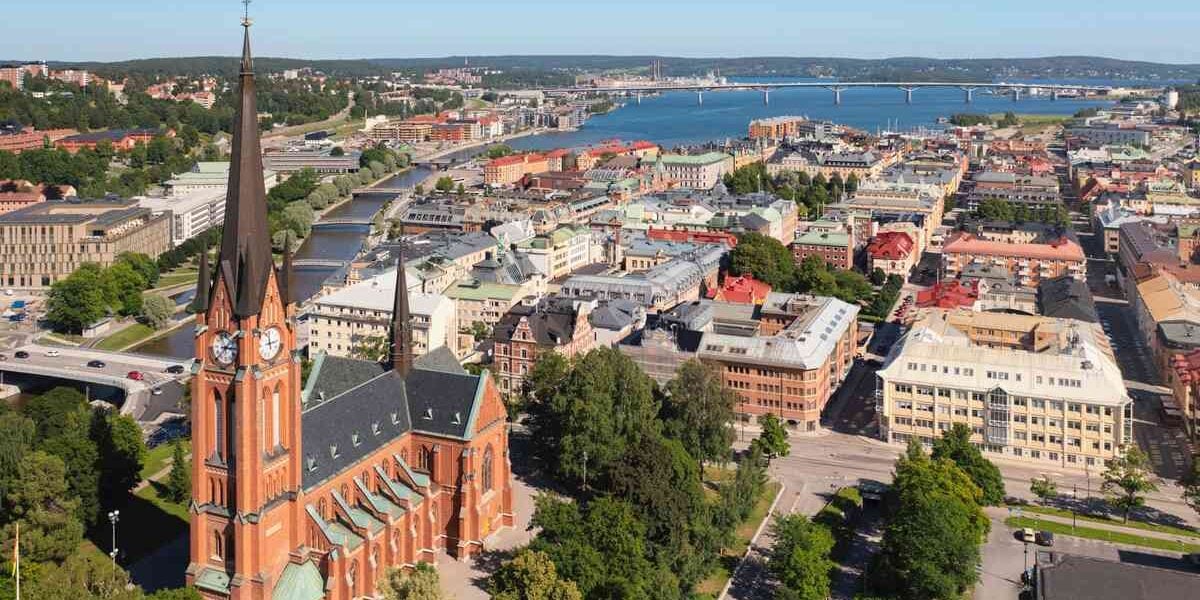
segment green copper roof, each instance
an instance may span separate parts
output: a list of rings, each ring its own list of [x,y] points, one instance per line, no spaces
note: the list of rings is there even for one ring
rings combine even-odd
[[[841,248],[848,246],[849,242],[849,235],[845,233],[835,232],[809,231],[795,238],[795,244],[826,246],[833,246]]]
[[[500,300],[511,300],[520,290],[520,286],[487,282],[461,281],[444,291],[444,296],[454,300],[472,300],[479,301],[491,299]]]
[[[230,578],[228,574],[223,571],[211,568],[205,568],[195,580],[195,586],[204,589],[225,594],[229,594],[230,590],[229,586],[230,582]]]
[[[310,561],[301,564],[289,563],[283,571],[276,585],[272,596],[273,600],[321,600],[324,596],[324,580],[317,566]]]

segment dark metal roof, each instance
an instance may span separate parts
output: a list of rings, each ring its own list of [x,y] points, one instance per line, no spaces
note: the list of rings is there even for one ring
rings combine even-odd
[[[310,376],[314,378],[309,395],[305,400],[310,404],[331,400],[362,383],[383,373],[387,370],[384,365],[371,361],[366,361],[328,355],[319,358],[320,363],[316,372]]]
[[[469,438],[469,425],[481,377],[465,373],[459,374],[435,370],[413,369],[406,381],[408,388],[408,403],[411,413],[411,423],[414,430],[441,436]]]
[[[1038,569],[1037,599],[1042,600],[1152,600],[1197,598],[1200,587],[1200,576],[1180,570],[1174,570],[1058,553],[1039,552],[1037,557]],[[1186,568],[1181,561],[1180,568]]]
[[[273,266],[268,231],[266,195],[263,177],[263,165],[257,116],[255,81],[250,47],[249,26],[247,22],[245,29],[239,89],[240,99],[235,118],[224,227],[219,260],[234,279],[230,288],[236,291],[233,304],[234,314],[239,317],[256,314],[261,310],[269,274]]]
[[[304,458],[303,486],[307,489],[341,472],[410,430],[411,426],[404,380],[397,373],[389,371],[370,379],[336,398],[318,403],[302,412],[302,427]],[[323,371],[334,365],[326,365]]]
[[[1037,288],[1039,310],[1043,316],[1072,319],[1094,323],[1099,322],[1092,295],[1086,283],[1069,276],[1062,276],[1042,281]]]
[[[516,305],[502,317],[494,329],[494,338],[498,341],[511,341],[518,325],[523,317],[527,317],[535,340],[539,345],[554,346],[573,339],[576,313],[572,300],[563,298],[546,298],[536,306]]]

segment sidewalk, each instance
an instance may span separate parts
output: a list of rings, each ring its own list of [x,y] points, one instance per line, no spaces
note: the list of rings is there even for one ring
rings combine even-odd
[[[1075,526],[1082,528],[1096,529],[1171,541],[1177,541],[1181,539],[1190,540],[1194,543],[1200,542],[1200,538],[1195,537],[1152,530],[1128,527],[1118,523],[1102,523],[1090,520],[1079,519],[1075,521]],[[1051,515],[1029,511],[1022,514],[1023,517],[1040,521],[1044,521],[1067,525],[1072,525],[1072,518],[1055,515]],[[1010,515],[1007,509],[998,507],[988,507],[985,511],[992,517],[998,517],[1001,522]]]

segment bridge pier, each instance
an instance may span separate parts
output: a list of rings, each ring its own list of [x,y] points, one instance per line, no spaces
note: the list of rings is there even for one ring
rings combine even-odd
[[[841,105],[841,93],[847,88],[836,86],[826,88],[833,92],[834,102],[835,105]]]
[[[1016,88],[1014,87],[1011,92],[1013,102],[1015,102],[1019,101],[1020,97],[1020,88]]]
[[[764,105],[769,105],[769,89],[764,88],[763,91],[763,101]]]
[[[907,105],[912,103],[913,92],[915,88],[909,87],[901,87],[900,89],[905,92],[905,101]]]
[[[636,95],[636,101],[639,106],[642,102],[642,94],[639,90]]]
[[[971,104],[973,100],[973,93],[976,88],[962,87],[961,90],[964,91],[965,97],[965,104]]]
[[[1052,102],[1053,101],[1057,101],[1059,96],[1059,89],[1055,88],[1051,90],[1052,97],[1051,95]]]
[[[701,90],[697,90],[697,102],[698,106],[703,106],[703,91]]]

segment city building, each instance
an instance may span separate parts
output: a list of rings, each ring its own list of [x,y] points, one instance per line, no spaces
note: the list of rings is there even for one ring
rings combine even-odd
[[[1038,550],[1035,561],[1035,585],[1031,600],[1075,600],[1085,598],[1089,600],[1162,600],[1166,598],[1188,598],[1200,585],[1200,576],[1178,569],[1169,569],[1131,561],[1102,559],[1056,551],[1052,552]]]
[[[130,151],[138,144],[147,144],[158,136],[172,137],[176,136],[174,130],[161,131],[157,129],[146,128],[144,129],[116,129],[71,135],[61,138],[54,142],[55,147],[65,149],[73,154],[84,148],[95,150],[98,144],[108,142],[114,151]]]
[[[790,244],[790,248],[797,264],[801,263],[809,256],[819,256],[826,263],[841,269],[850,269],[854,263],[854,249],[853,238],[842,223],[827,221],[812,222],[803,232],[798,233]]]
[[[19,154],[23,151],[41,149],[54,146],[56,142],[66,137],[77,134],[77,130],[69,129],[37,130],[31,127],[21,127],[17,124],[8,124],[0,123],[0,152],[10,152],[14,154]]]
[[[484,184],[491,186],[515,185],[528,175],[545,172],[553,170],[546,155],[537,153],[525,153],[497,158],[489,161],[484,167]],[[561,158],[559,163],[561,171]]]
[[[505,408],[490,376],[467,374],[449,353],[440,349],[413,360],[407,289],[402,276],[395,288],[388,360],[385,364],[318,354],[302,389],[290,254],[275,268],[267,235],[267,216],[247,19],[234,129],[228,206],[217,266],[210,278],[206,255],[202,253],[196,300],[195,374],[192,384],[192,497],[189,507],[189,556],[185,582],[207,600],[323,599],[342,600],[376,596],[385,570],[436,562],[442,549],[462,560],[480,554],[492,533],[514,523]]]
[[[869,270],[880,269],[887,275],[896,275],[906,280],[909,274],[919,258],[912,237],[907,233],[899,231],[884,231],[876,235],[868,245],[866,251],[869,261]]]
[[[728,275],[718,288],[710,290],[707,298],[720,302],[759,305],[763,304],[772,290],[770,284],[755,279],[749,275],[742,275],[738,276]]]
[[[171,220],[171,240],[173,247],[203,232],[224,222],[226,193],[223,188],[216,190],[201,191],[163,197],[136,197],[138,204],[157,213],[168,214]]]
[[[142,253],[154,258],[171,247],[170,218],[164,214],[154,215],[150,209],[138,206],[136,201],[110,197],[100,200],[83,200],[76,198],[41,202],[0,215],[0,279],[6,287],[27,288],[46,288],[69,275],[83,263],[94,263],[104,267],[111,265],[117,256],[124,252]]]
[[[309,354],[314,357],[319,351],[334,356],[364,358],[355,354],[355,349],[371,347],[371,342],[386,338],[392,321],[392,304],[397,276],[394,270],[315,299],[310,313]],[[415,292],[410,289],[408,296],[412,341],[411,351],[414,356],[420,356],[444,345],[458,355],[457,333],[459,328],[455,303],[444,295]]]
[[[516,244],[515,251],[526,257],[546,277],[553,279],[569,274],[595,261],[594,256],[593,232],[587,227],[580,225],[564,225],[547,234],[537,236]]]
[[[801,125],[808,123],[808,118],[797,116],[779,116],[775,117],[754,120],[750,122],[748,134],[751,139],[781,140],[787,138],[801,136]]]
[[[487,282],[472,278],[460,281],[445,290],[444,295],[455,303],[458,324],[461,330],[468,330],[479,323],[491,328],[495,326],[508,311],[519,302],[522,297],[523,287],[519,285]]]
[[[1075,138],[1088,145],[1137,145],[1149,147],[1152,139],[1152,129],[1147,127],[1138,125],[1124,126],[1113,123],[1102,123],[1100,124],[1070,125],[1065,128],[1065,135],[1069,138]]]
[[[588,315],[595,306],[595,302],[557,297],[547,297],[542,299],[528,298],[510,309],[494,328],[494,369],[501,390],[507,394],[520,394],[525,377],[533,368],[540,356],[550,352],[555,352],[569,358],[585,353],[595,347],[595,339]]]
[[[836,175],[843,181],[849,180],[852,175],[859,181],[876,177],[891,163],[873,152],[818,152],[798,151],[787,153],[777,153],[775,158],[767,163],[767,170],[773,177],[785,172],[802,172],[814,178],[820,175],[830,180]]]
[[[269,152],[264,154],[263,161],[267,170],[285,174],[292,174],[304,169],[311,169],[319,174],[340,174],[356,172],[360,169],[359,154],[354,152],[348,152],[341,156],[332,156],[329,151],[286,151],[284,152]]]
[[[665,154],[661,156],[661,163],[668,179],[675,181],[682,187],[699,190],[706,190],[711,189],[728,173],[732,172],[734,160],[731,155],[717,152],[710,152],[705,154],[695,155],[687,155]]]
[[[974,210],[986,200],[1000,200],[1015,205],[1023,205],[1032,209],[1051,208],[1061,206],[1061,200],[1057,178],[1050,176],[1036,176],[1005,172],[984,171],[977,174],[972,179],[973,185],[967,195],[967,208]]]
[[[701,286],[711,289],[717,286],[717,277],[721,261],[726,252],[724,245],[704,245],[641,272],[619,274],[575,274],[563,281],[559,293],[567,297],[602,300],[621,299],[637,302],[649,310],[666,310],[681,303],[699,299]]]
[[[168,195],[186,195],[195,192],[206,192],[226,189],[230,166],[230,162],[215,162],[199,161],[190,170],[176,175],[165,182],[164,186]],[[263,178],[265,186],[268,191],[277,184],[278,178],[275,172],[268,170],[264,170]]]
[[[27,75],[26,70],[23,66],[15,65],[0,65],[0,84],[7,83],[13,90],[20,90],[24,89],[25,76]]]
[[[881,439],[903,445],[913,438],[929,445],[957,422],[967,425],[983,454],[1057,468],[1102,470],[1104,461],[1117,456],[1132,439],[1132,402],[1127,393],[1121,372],[1101,328],[1091,323],[1037,316],[955,310],[929,309],[893,347],[878,374],[877,404]]]
[[[1035,288],[1041,280],[1066,275],[1082,280],[1086,274],[1086,257],[1080,245],[1066,234],[1033,241],[993,241],[974,233],[962,231],[955,234],[943,245],[942,254],[943,275],[948,278],[956,278],[970,265],[978,264],[1002,267],[1012,274],[1016,284]]]

